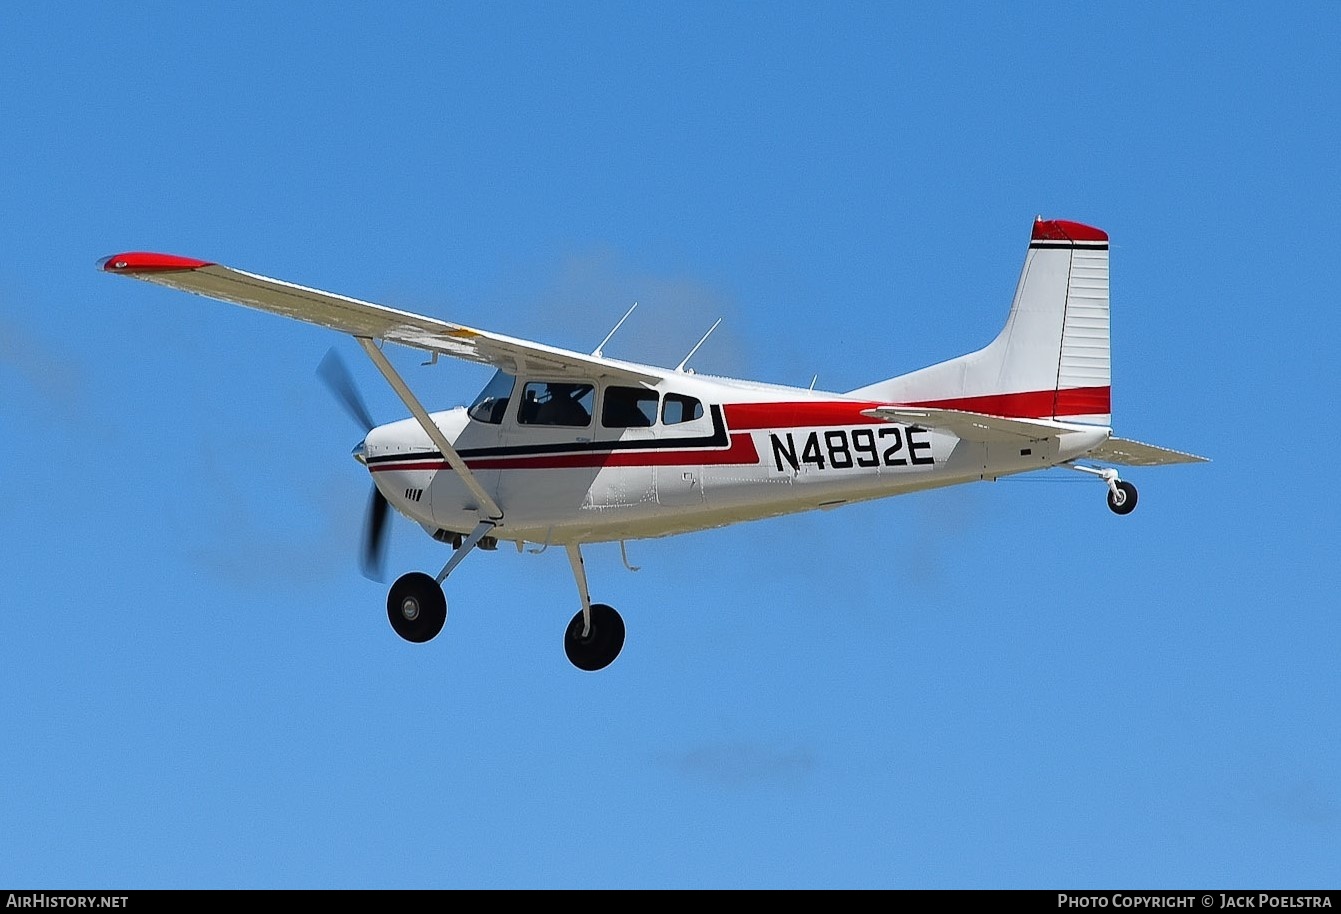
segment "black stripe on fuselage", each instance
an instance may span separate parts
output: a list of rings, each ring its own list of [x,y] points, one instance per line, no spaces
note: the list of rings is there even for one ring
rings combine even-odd
[[[509,446],[463,449],[457,452],[464,459],[495,457],[513,457],[558,454],[662,449],[671,450],[726,448],[730,442],[720,406],[713,405],[709,407],[713,422],[713,434],[705,436],[667,439],[645,439],[625,441],[601,441]],[[420,452],[382,455],[366,458],[366,464],[371,465],[379,463],[442,459],[442,455],[438,450]]]
[[[1030,249],[1046,249],[1073,248],[1091,250],[1108,250],[1110,245],[1106,242],[1091,242],[1051,241],[1035,241],[1030,244]]]

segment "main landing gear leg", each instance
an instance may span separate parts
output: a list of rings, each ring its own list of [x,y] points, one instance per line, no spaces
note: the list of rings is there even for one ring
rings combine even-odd
[[[607,604],[591,604],[585,570],[579,544],[569,543],[566,547],[583,608],[571,620],[565,632],[564,641],[565,653],[572,664],[585,671],[595,671],[605,668],[617,658],[625,641],[625,625],[617,611]]]
[[[389,622],[399,637],[414,643],[423,643],[433,639],[441,630],[445,622],[447,611],[446,601],[441,584],[465,557],[495,525],[492,521],[481,521],[467,538],[455,551],[436,579],[421,572],[412,572],[402,576],[393,584],[388,595],[387,608]]]
[[[1090,467],[1077,464],[1066,464],[1071,469],[1097,476],[1104,480],[1109,490],[1107,499],[1110,510],[1119,515],[1130,514],[1136,507],[1138,495],[1136,487],[1129,482],[1121,480],[1116,469]]]

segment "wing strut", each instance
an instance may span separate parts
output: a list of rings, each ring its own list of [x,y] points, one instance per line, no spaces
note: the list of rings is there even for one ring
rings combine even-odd
[[[356,339],[421,426],[449,464],[479,501],[479,510],[490,520],[497,521],[502,519],[503,511],[484,489],[422,405],[374,342],[369,337],[355,336]]]

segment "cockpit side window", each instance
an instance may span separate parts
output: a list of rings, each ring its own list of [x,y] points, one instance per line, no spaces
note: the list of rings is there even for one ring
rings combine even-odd
[[[587,427],[591,421],[591,413],[594,401],[594,388],[593,384],[566,382],[546,382],[529,382],[524,386],[522,400],[518,414],[518,422],[522,424],[573,427]]]
[[[662,409],[662,422],[667,425],[679,424],[701,418],[704,414],[703,407],[699,400],[689,396],[671,393],[665,396]]]
[[[503,421],[509,399],[515,386],[515,377],[499,370],[493,376],[468,410],[469,417],[475,421],[497,425]]]
[[[638,388],[610,386],[605,389],[601,414],[601,425],[606,428],[649,428],[655,424],[658,405],[658,394],[654,391]]]

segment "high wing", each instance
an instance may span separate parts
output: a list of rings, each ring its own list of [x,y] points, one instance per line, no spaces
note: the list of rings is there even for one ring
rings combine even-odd
[[[1121,438],[1111,438],[1089,452],[1086,456],[1103,462],[1121,465],[1143,467],[1186,463],[1209,462],[1208,458]]]
[[[1065,428],[1052,421],[1005,418],[977,412],[937,408],[881,406],[861,411],[863,415],[888,421],[946,430],[965,440],[974,441],[1005,441],[1019,439],[1039,440],[1058,436]]]
[[[368,339],[382,339],[418,349],[491,365],[513,374],[542,371],[566,378],[616,377],[631,382],[656,383],[661,377],[637,365],[547,346],[334,294],[196,259],[148,252],[126,252],[103,259],[99,265],[105,272],[124,275],[195,294],[263,310]]]

